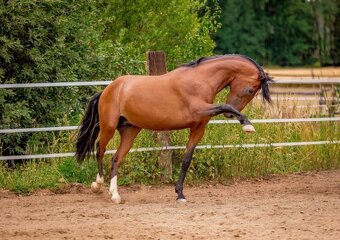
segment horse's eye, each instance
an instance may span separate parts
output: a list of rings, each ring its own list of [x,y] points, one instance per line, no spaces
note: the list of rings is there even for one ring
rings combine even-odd
[[[254,91],[251,87],[248,91],[249,96],[250,95],[254,94]]]

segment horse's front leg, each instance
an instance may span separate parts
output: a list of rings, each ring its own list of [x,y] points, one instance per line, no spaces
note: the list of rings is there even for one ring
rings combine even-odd
[[[186,174],[187,171],[190,165],[193,153],[195,148],[197,144],[201,139],[204,133],[204,128],[208,121],[201,122],[201,123],[195,127],[190,129],[190,133],[188,142],[186,148],[185,156],[183,161],[181,170],[180,174],[175,190],[178,196],[177,197],[177,201],[180,202],[186,202],[186,199],[183,193],[183,185]]]
[[[204,115],[214,116],[223,113],[227,118],[233,117],[237,118],[242,125],[243,125],[242,129],[246,132],[255,132],[255,129],[251,123],[246,116],[242,114],[232,106],[228,104],[223,104],[219,105],[211,105],[206,107],[206,108],[200,113]]]

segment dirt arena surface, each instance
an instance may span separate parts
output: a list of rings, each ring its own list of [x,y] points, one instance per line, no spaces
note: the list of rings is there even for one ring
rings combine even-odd
[[[88,188],[78,185],[66,188],[58,193],[54,193],[48,190],[39,191],[29,196],[19,196],[4,190],[0,191],[0,239],[328,239],[340,239],[340,170],[315,173],[296,174],[280,177],[272,177],[268,179],[234,182],[226,186],[218,184],[197,186],[192,187],[186,186],[185,192],[189,201],[185,204],[179,204],[174,199],[175,195],[173,186],[144,186],[120,187],[120,193],[126,203],[117,205],[112,203],[106,191],[98,195],[92,193]]]

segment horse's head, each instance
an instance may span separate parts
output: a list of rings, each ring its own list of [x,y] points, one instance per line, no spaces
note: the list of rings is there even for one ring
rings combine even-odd
[[[268,74],[264,72],[264,70],[253,60],[247,57],[244,57],[257,67],[256,68],[240,69],[240,71],[236,71],[234,79],[229,83],[230,91],[227,97],[226,103],[231,105],[239,111],[243,110],[246,105],[253,99],[260,90],[262,90],[262,95],[264,100],[270,103],[271,101],[269,90],[268,82],[271,82],[272,80]]]
[[[240,111],[255,97],[259,90],[262,90],[263,99],[268,102],[271,102],[268,83],[272,81],[272,80],[268,74],[264,72],[263,68],[253,60],[246,56],[238,54],[229,54],[225,55],[221,55],[210,57],[204,57],[181,66],[193,68],[201,65],[205,62],[216,63],[227,72],[222,72],[223,87],[229,86],[230,90],[227,98],[226,103],[231,105],[239,111]],[[222,90],[220,82],[216,81],[218,91]],[[208,67],[214,71],[218,68],[207,65],[207,69]],[[230,117],[227,114],[226,117]]]

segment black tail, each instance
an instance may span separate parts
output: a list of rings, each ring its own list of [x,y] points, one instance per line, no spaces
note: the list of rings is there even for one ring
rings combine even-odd
[[[78,162],[81,163],[85,160],[84,159],[92,155],[95,147],[95,143],[98,136],[100,130],[99,123],[98,102],[102,92],[100,92],[93,96],[89,102],[88,107],[84,116],[81,123],[78,134],[76,144],[76,157]]]

